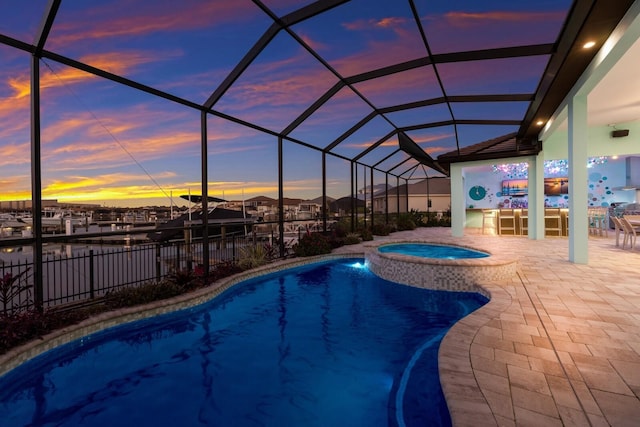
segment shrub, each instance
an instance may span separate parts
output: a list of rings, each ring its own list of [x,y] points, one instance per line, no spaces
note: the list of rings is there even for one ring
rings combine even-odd
[[[27,283],[29,268],[28,268],[16,275],[12,275],[12,273],[6,273],[4,276],[0,278],[0,304],[2,304],[2,313],[6,316],[9,310],[9,307],[13,300],[21,294],[25,293],[27,301],[30,296],[29,294],[30,290],[33,286]]]
[[[361,241],[360,235],[356,233],[349,233],[345,236],[344,240],[344,244],[347,245],[351,245],[360,243]]]
[[[427,226],[430,218],[427,214],[414,209],[412,209],[406,214],[411,221],[413,221],[414,225],[419,227],[423,226]]]
[[[345,237],[341,237],[331,236],[328,240],[331,249],[335,249],[345,245]]]
[[[211,282],[242,272],[244,269],[232,261],[223,261],[223,262],[216,264],[209,274],[209,278]]]
[[[238,265],[241,268],[245,270],[255,268],[268,263],[267,254],[263,245],[250,245],[240,249]]]
[[[346,237],[349,232],[350,228],[350,221],[344,220],[346,219],[341,219],[341,220],[335,223],[331,226],[332,231],[334,232],[337,237]]]
[[[362,241],[371,241],[373,240],[373,236],[372,232],[369,229],[365,228],[361,228],[359,232]]]
[[[391,230],[386,224],[382,223],[376,223],[372,225],[371,231],[373,235],[383,236],[387,236],[390,234]]]
[[[295,254],[302,257],[311,256],[329,253],[331,252],[331,246],[328,239],[320,233],[312,233],[308,232],[302,236],[298,243],[294,245],[293,249]]]
[[[129,287],[110,292],[105,297],[105,305],[111,309],[134,306],[172,297],[179,295],[185,292],[185,287],[174,281],[166,279],[159,282],[148,282],[137,287]]]
[[[171,282],[186,292],[203,286],[202,277],[204,274],[204,270],[202,265],[198,265],[194,270],[186,269],[176,270],[169,273],[165,279],[165,281]]]
[[[80,322],[94,314],[108,310],[144,304],[176,296],[198,287],[205,285],[202,280],[204,271],[202,265],[197,265],[194,271],[186,270],[178,270],[171,273],[163,280],[159,282],[148,282],[136,287],[124,288],[106,293],[103,303],[88,308],[67,310],[53,309],[42,311],[36,309],[10,314],[0,312],[0,354],[4,353],[10,349],[58,329]],[[231,261],[226,261],[216,265],[211,271],[208,278],[210,282],[241,272],[243,269]],[[9,284],[8,276],[5,276],[3,284]],[[12,284],[17,283],[18,274]],[[22,293],[27,288],[19,290]]]
[[[279,255],[279,248],[269,243],[265,243],[263,246],[265,259],[269,261],[276,259]]]
[[[74,324],[88,317],[92,313],[88,310],[69,310],[65,311],[55,310],[49,310],[41,312],[36,309],[8,315],[0,314],[0,354],[4,353],[10,349],[34,339],[38,338],[57,329]]]
[[[334,249],[345,245],[345,240],[346,234],[342,235],[340,235],[334,231],[332,231],[328,236],[328,238],[326,233],[322,233],[327,239],[328,242],[331,249]]]
[[[410,215],[405,213],[406,214],[400,214],[397,219],[397,227],[398,231],[409,230],[413,230],[417,227],[415,223]]]

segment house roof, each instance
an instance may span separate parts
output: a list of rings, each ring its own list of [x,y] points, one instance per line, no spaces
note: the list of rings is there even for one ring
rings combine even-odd
[[[266,196],[257,196],[248,199],[244,202],[260,202],[275,203],[276,201],[277,200]]]
[[[459,150],[451,151],[438,156],[437,160],[439,164],[448,170],[451,163],[476,160],[495,159],[514,157],[518,157],[538,154],[542,148],[541,144],[524,144],[517,137],[517,133],[514,132],[479,143],[470,145]]]
[[[451,190],[450,179],[445,177],[435,177],[433,178],[425,179],[396,187],[389,188],[388,192],[389,196],[395,196],[398,192],[402,195],[407,195],[407,186],[409,195],[451,195]],[[385,195],[385,191],[381,191],[374,194],[374,198],[378,198]]]
[[[317,204],[318,205],[322,205],[323,201],[322,196],[312,199],[308,200],[305,200],[304,202]],[[335,199],[331,197],[327,197],[326,199],[328,203],[335,201]]]

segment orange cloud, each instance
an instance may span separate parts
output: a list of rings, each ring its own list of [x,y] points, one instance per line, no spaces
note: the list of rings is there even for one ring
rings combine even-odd
[[[313,59],[301,48],[298,55],[279,61],[263,64],[256,64],[226,93],[218,104],[214,105],[214,109],[231,114],[252,122],[278,131],[285,127],[327,90],[334,85],[337,80],[332,74]]]
[[[451,52],[466,50],[485,49],[506,46],[512,46],[555,42],[566,15],[566,11],[537,12],[517,11],[492,11],[473,13],[461,11],[453,11],[443,15],[427,15],[422,18],[430,45],[434,53]]]
[[[299,33],[300,36],[305,43],[310,47],[316,51],[320,52],[321,51],[326,50],[330,47],[329,46],[323,43],[317,41],[313,39],[307,35],[303,33]]]
[[[304,49],[300,49],[297,55],[279,61],[262,64],[254,64],[223,98],[217,107],[223,111],[237,114],[235,101],[240,99],[243,111],[249,113],[249,109],[256,108],[256,111],[250,111],[250,115],[242,117],[257,123],[278,123],[283,122],[282,116],[287,116],[284,126],[294,119],[309,105],[336,83],[336,79],[323,67],[319,66]],[[385,41],[371,41],[364,52],[331,62],[345,77],[365,70],[399,62],[425,55],[424,48],[419,37],[409,34],[403,25],[404,18],[390,17],[375,21],[356,21],[343,25],[351,30],[372,29],[393,31],[393,40]],[[319,46],[325,50],[325,46],[305,35],[304,40],[311,46]],[[265,105],[277,106],[278,109],[264,108]],[[381,58],[380,52],[386,52]],[[327,82],[324,86],[319,82]]]
[[[0,179],[0,201],[22,200],[31,199],[30,175],[19,175],[15,174],[11,176],[6,176]]]
[[[136,66],[157,60],[158,59],[149,53],[137,52],[112,52],[83,56],[80,61],[112,73],[120,75],[126,75]],[[97,77],[93,75],[77,69],[69,67],[62,67],[58,70],[44,72],[40,80],[40,89],[44,89],[68,85],[96,79]],[[21,76],[10,78],[7,83],[14,91],[13,99],[27,98],[30,94],[30,76],[26,73]]]
[[[90,40],[137,36],[161,32],[171,32],[201,28],[206,28],[232,21],[238,25],[244,20],[252,19],[255,14],[261,13],[258,8],[247,2],[232,1],[228,2],[206,2],[194,0],[184,0],[180,2],[158,2],[151,7],[129,2],[122,2],[99,8],[92,5],[90,9],[64,15],[55,23],[47,48],[57,48],[64,45],[72,45]],[[69,19],[64,20],[67,15]]]
[[[142,163],[160,159],[169,160],[178,156],[182,158],[199,157],[201,140],[199,115],[183,109],[158,110],[149,108],[145,105],[137,105],[129,108],[116,111],[76,112],[63,115],[58,121],[47,124],[42,131],[43,148],[42,152],[43,164],[47,173],[69,170],[96,170],[131,165],[136,161]],[[214,119],[209,127],[209,156],[263,149],[262,136],[247,128],[219,121]],[[28,144],[24,152],[26,162],[29,156]],[[259,141],[252,141],[257,135],[261,137]],[[239,145],[238,140],[244,141]]]
[[[368,141],[359,143],[351,143],[341,144],[340,146],[357,149],[361,149],[363,150],[369,147],[375,143],[378,139]],[[390,138],[377,147],[388,147],[392,146],[394,147],[398,145],[398,142],[396,138]]]
[[[433,142],[442,140],[448,138],[452,138],[456,135],[452,132],[446,132],[448,133],[431,134],[429,135],[411,136],[411,139],[419,145]]]
[[[408,24],[407,19],[403,17],[388,17],[378,20],[375,25],[382,28],[401,28]]]
[[[408,24],[407,19],[403,17],[385,17],[378,19],[370,19],[366,20],[362,19],[343,23],[342,27],[350,31],[357,31],[357,32],[379,28],[380,29],[396,29]]]
[[[0,145],[0,166],[13,166],[21,164],[29,164],[31,160],[30,155],[30,149],[31,151],[30,143],[16,144],[9,143],[7,144]]]
[[[186,157],[199,154],[199,132],[174,132],[166,135],[158,135],[136,138],[127,138],[127,142],[109,140],[81,145],[70,143],[43,153],[48,162],[56,162],[50,166],[59,171],[69,169],[102,169],[107,165],[111,168],[135,163],[131,156],[138,162],[144,162],[169,156],[172,153],[180,153],[181,157]]]
[[[452,151],[456,148],[455,147],[447,146],[430,146],[426,148],[423,150],[434,158],[439,154],[441,154],[447,152]]]
[[[22,141],[29,141],[30,129],[29,131],[30,121],[29,111],[25,109],[17,109],[14,111],[9,111],[4,114],[0,111],[0,141],[4,144],[19,143]]]
[[[348,76],[417,58],[427,55],[425,47],[413,21],[405,18],[392,16],[374,20],[361,20],[343,23],[343,27],[350,31],[357,32],[357,36],[362,37],[367,44],[363,50],[349,56],[338,59],[330,63],[344,76]],[[381,31],[385,32],[387,40],[380,40],[379,36]],[[369,33],[376,36],[371,38],[367,41]],[[384,51],[384,55],[379,54]]]
[[[444,17],[452,26],[459,27],[466,27],[476,25],[499,25],[499,23],[525,23],[553,21],[564,18],[566,12],[524,12],[502,11],[494,11],[475,13],[459,11],[453,11],[445,14]]]
[[[122,204],[127,204],[127,199],[133,199],[132,205],[138,206],[148,203],[147,199],[157,199],[158,204],[168,205],[170,203],[169,196],[173,194],[174,204],[178,204],[180,194],[200,194],[200,182],[189,182],[167,185],[161,189],[151,184],[140,184],[140,182],[148,182],[147,177],[142,175],[122,174],[110,174],[99,177],[79,177],[65,182],[55,181],[43,188],[43,197],[62,201],[91,202],[110,200]],[[209,195],[224,196],[228,200],[241,198],[243,194],[246,199],[257,195],[276,194],[278,190],[278,182],[244,182],[220,181],[209,183]],[[312,181],[292,181],[285,185],[286,190],[294,191],[298,190],[318,188],[319,183]],[[174,174],[166,174],[160,179],[174,178]]]
[[[45,198],[73,201],[92,201],[118,198],[123,199],[130,197],[163,197],[165,192],[168,194],[168,189],[163,190],[151,183],[145,174],[114,173],[91,177],[87,176],[66,176],[64,181],[57,179],[43,184],[42,193]],[[174,178],[175,174],[171,172],[157,175],[156,179],[161,180]]]

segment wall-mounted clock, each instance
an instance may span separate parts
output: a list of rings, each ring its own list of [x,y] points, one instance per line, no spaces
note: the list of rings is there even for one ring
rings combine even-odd
[[[482,186],[481,185],[477,185],[470,188],[469,193],[470,198],[478,201],[484,199],[487,193],[486,189]]]

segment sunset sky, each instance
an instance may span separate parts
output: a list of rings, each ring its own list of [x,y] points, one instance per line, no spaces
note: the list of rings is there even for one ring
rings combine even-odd
[[[170,195],[200,194],[200,111],[123,86],[45,58],[41,60],[42,136],[42,198],[114,206],[170,205]],[[218,1],[63,0],[45,49],[200,104],[205,102],[273,22],[267,13],[248,0]],[[340,76],[346,77],[428,55],[407,2],[354,0],[292,27],[293,32],[308,46],[318,52]],[[286,31],[280,32],[212,109],[275,132],[281,132],[339,80]],[[416,5],[433,54],[555,42],[572,2],[567,0],[519,1],[417,1]],[[209,195],[236,200],[262,195],[278,197],[277,137],[211,115],[208,122]],[[30,107],[30,54],[0,43],[0,201],[31,199]],[[448,95],[534,93],[549,58],[545,56],[440,64],[437,70]],[[322,149],[373,110],[347,86],[289,135]],[[378,108],[443,96],[433,67],[427,66],[391,76],[357,83],[353,87]],[[334,152],[350,159],[393,130],[390,120],[395,126],[452,119],[445,103],[376,117],[336,147]],[[321,152],[285,141],[284,154],[285,197],[315,198],[322,194]],[[33,44],[47,0],[3,0],[0,4],[0,34]],[[528,102],[451,104],[455,118],[483,119],[497,116],[513,120],[523,119]],[[455,149],[454,127],[444,126],[407,133],[432,157]],[[349,195],[349,162],[327,156],[327,194],[333,198]],[[462,147],[518,130],[515,126],[484,126],[457,126]],[[264,4],[280,17],[310,3],[302,0],[264,0]],[[360,160],[373,165],[398,148],[394,137]],[[378,166],[384,170],[401,162],[407,156],[400,152]],[[376,172],[375,183],[384,183],[384,175]],[[365,172],[359,170],[359,186]],[[398,172],[410,168],[408,162]]]

